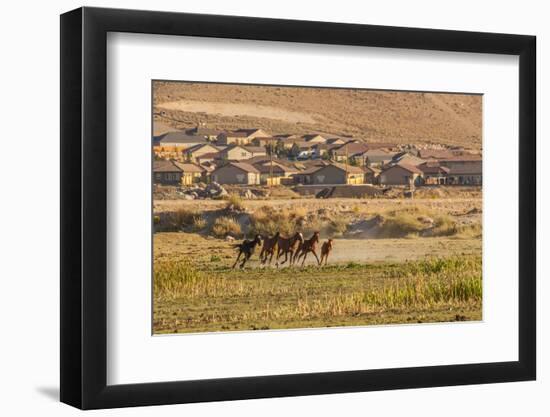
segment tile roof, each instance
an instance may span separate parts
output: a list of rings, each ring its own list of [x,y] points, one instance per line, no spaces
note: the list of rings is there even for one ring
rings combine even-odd
[[[154,161],[153,166],[153,172],[180,172],[182,171],[179,167],[175,165],[173,161],[164,160],[160,160],[158,161]]]
[[[221,169],[230,165],[231,165],[240,169],[246,172],[253,173],[259,173],[259,172],[254,166],[247,163],[241,162],[233,162],[233,161],[228,163],[217,168],[215,169],[217,170]]]
[[[191,163],[185,163],[175,162],[173,163],[183,171],[181,172],[188,173],[203,173],[206,169],[198,165]]]
[[[200,143],[206,144],[207,142],[205,139],[195,135],[190,135],[184,132],[178,131],[180,132],[170,132],[155,138],[155,141],[161,145],[164,143],[183,143],[181,144],[191,143],[195,144]]]

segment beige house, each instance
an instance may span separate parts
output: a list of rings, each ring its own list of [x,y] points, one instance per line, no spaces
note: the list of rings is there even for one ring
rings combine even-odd
[[[222,184],[249,185],[260,185],[260,172],[253,166],[249,164],[241,162],[230,162],[215,169],[211,174],[212,181]]]
[[[302,137],[305,142],[314,143],[326,143],[327,139],[321,135],[319,134],[305,134],[307,135],[303,135]]]
[[[355,166],[348,165],[337,163],[332,163],[323,167],[322,167],[311,174],[311,183],[316,185],[331,184],[364,184],[365,173],[362,168]]]
[[[153,166],[153,184],[172,185],[180,185],[182,176],[182,171],[173,161],[163,160],[154,161]]]
[[[217,159],[227,160],[232,161],[240,161],[248,159],[254,156],[253,151],[242,145],[231,145],[218,153]]]
[[[379,183],[382,185],[419,185],[422,179],[422,172],[416,167],[412,165],[402,164],[397,164],[389,167],[385,169],[380,173],[379,178]]]
[[[217,137],[217,144],[223,145],[238,144],[242,145],[246,145],[250,144],[253,139],[257,137],[267,137],[270,135],[261,129],[240,129],[230,132],[224,132],[220,133]]]
[[[427,161],[408,152],[404,151],[405,152],[400,152],[394,155],[392,159],[392,163],[401,164],[411,166],[417,166]]]
[[[330,153],[333,160],[339,162],[343,162],[355,159],[355,155],[358,155],[358,159],[361,159],[360,155],[361,155],[369,149],[365,143],[357,142],[349,142],[332,149]],[[359,161],[359,165],[364,165],[363,160]]]
[[[186,130],[188,134],[197,136],[202,137],[207,140],[210,141],[215,141],[220,134],[223,133],[223,130],[215,129],[204,127],[197,126],[197,127],[190,129]]]
[[[261,184],[266,184],[270,182],[270,178],[290,178],[292,175],[297,173],[299,171],[297,169],[277,162],[263,161],[258,163],[254,164],[254,166],[260,173],[260,180]]]
[[[251,143],[255,146],[262,147],[271,146],[275,146],[279,140],[279,138],[275,137],[256,137],[252,139]]]
[[[384,149],[379,149],[377,148],[373,149],[369,148],[366,152],[364,152],[362,156],[365,163],[365,165],[375,167],[381,167],[389,163],[392,159],[395,154],[394,152],[390,152]]]
[[[260,157],[267,156],[267,152],[265,147],[263,146],[244,146],[245,149],[253,155],[250,157]]]
[[[370,184],[378,184],[379,181],[380,169],[372,166],[366,166],[364,167],[365,175],[365,183]]]
[[[450,171],[448,167],[441,166],[439,162],[434,160],[431,160],[419,165],[417,168],[422,171],[423,175],[423,183],[426,185],[443,185],[447,183],[447,177]]]
[[[188,149],[184,151],[184,159],[189,161],[196,162],[205,155],[212,154],[219,152],[221,149],[211,144],[200,144]]]
[[[204,178],[204,174],[206,173],[206,169],[200,166],[193,163],[186,163],[174,162],[174,165],[181,169],[181,178],[180,183],[183,185],[191,185],[194,183],[202,181]]]

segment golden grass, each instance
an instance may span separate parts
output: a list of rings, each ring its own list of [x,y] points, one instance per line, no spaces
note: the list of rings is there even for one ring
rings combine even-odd
[[[252,269],[244,273],[225,268],[197,269],[187,261],[172,262],[167,260],[155,263],[154,279],[155,319],[159,331],[167,331],[174,323],[168,311],[177,311],[176,316],[185,318],[175,327],[180,331],[220,330],[238,328],[279,328],[308,327],[338,323],[368,324],[374,320],[378,323],[383,322],[386,314],[390,323],[405,319],[419,312],[431,313],[434,321],[453,319],[449,312],[468,312],[479,318],[482,296],[481,256],[464,256],[459,257],[441,258],[396,264],[392,263],[369,265],[352,263],[324,268],[310,267],[301,269],[289,268],[283,270],[265,269]]]
[[[242,237],[242,232],[240,224],[233,217],[224,216],[216,218],[212,226],[211,231],[212,235],[218,238],[224,238],[227,236],[231,236],[235,238],[239,238]]]

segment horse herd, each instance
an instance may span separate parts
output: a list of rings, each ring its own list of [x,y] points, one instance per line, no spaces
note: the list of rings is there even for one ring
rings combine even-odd
[[[239,267],[242,269],[253,254],[257,246],[262,246],[259,256],[261,265],[270,264],[276,254],[276,266],[282,265],[288,261],[291,266],[302,258],[302,267],[304,264],[307,256],[310,252],[314,255],[319,266],[323,263],[327,264],[328,258],[333,246],[333,240],[329,239],[321,245],[321,259],[317,254],[317,249],[320,239],[319,232],[314,232],[311,238],[304,239],[303,234],[299,232],[288,238],[284,237],[277,231],[273,236],[262,237],[259,233],[253,240],[245,240],[241,243],[233,245],[238,251],[238,255],[232,268],[234,269],[243,254],[243,258]],[[284,255],[284,259],[280,264],[279,261]]]

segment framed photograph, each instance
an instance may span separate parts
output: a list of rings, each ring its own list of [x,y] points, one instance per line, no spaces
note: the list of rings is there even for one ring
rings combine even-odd
[[[532,380],[536,377],[535,37],[530,36],[226,16],[89,8],[82,8],[61,15],[61,402],[87,409],[322,394]]]

